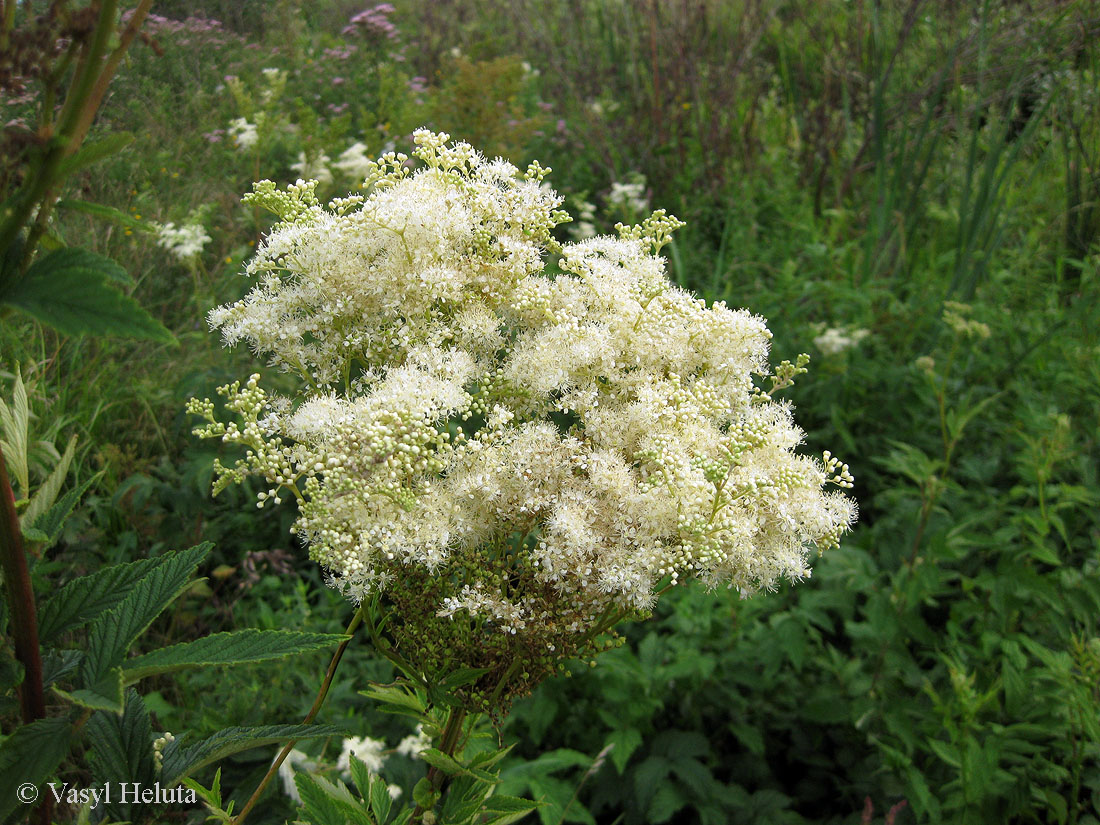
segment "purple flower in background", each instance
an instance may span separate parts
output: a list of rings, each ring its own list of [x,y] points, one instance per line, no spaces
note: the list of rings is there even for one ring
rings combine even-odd
[[[327,109],[332,113],[336,115],[340,115],[349,108],[349,104],[345,102],[340,104],[333,104],[331,103],[327,105]]]
[[[407,85],[410,92],[417,93],[422,93],[427,91],[427,78],[420,76],[409,78]]]
[[[324,49],[323,53],[323,57],[330,60],[338,60],[342,61],[348,59],[358,50],[356,45],[351,44],[347,44],[342,46]]]
[[[397,26],[387,17],[395,11],[394,6],[388,3],[382,3],[353,15],[349,20],[349,24],[341,32],[346,35],[359,34],[370,39],[381,40],[396,40],[400,37]]]
[[[225,134],[225,129],[215,129],[217,130],[203,134],[203,138],[210,143],[221,143]]]
[[[342,86],[345,82],[345,78],[338,76],[331,78],[331,84],[334,86]]]

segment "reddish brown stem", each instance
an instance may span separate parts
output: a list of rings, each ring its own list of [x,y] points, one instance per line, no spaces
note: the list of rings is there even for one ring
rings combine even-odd
[[[29,723],[45,716],[45,709],[42,682],[42,670],[38,638],[35,602],[30,580],[19,521],[15,508],[14,493],[9,480],[3,455],[0,450],[0,561],[7,592],[16,657],[25,669],[25,677],[19,690],[24,722]]]

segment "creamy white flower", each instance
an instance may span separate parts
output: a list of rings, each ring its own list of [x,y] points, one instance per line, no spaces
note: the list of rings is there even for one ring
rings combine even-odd
[[[373,159],[367,156],[365,143],[355,142],[340,154],[339,158],[332,166],[345,177],[354,181],[359,185],[371,173],[373,166]]]
[[[318,764],[304,753],[296,749],[292,749],[277,771],[284,794],[295,804],[300,804],[302,801],[294,779],[295,773],[300,769],[310,773],[317,772]]]
[[[157,227],[157,244],[170,252],[181,261],[189,261],[199,256],[206,245],[212,240],[201,224],[187,224],[177,227],[174,223],[170,222]]]
[[[424,733],[422,725],[418,724],[413,734],[402,739],[396,749],[397,753],[410,758],[414,759],[418,758],[419,754],[431,746],[431,738]]]
[[[366,194],[321,205],[309,183],[281,190],[262,182],[252,198],[282,215],[248,267],[257,284],[245,298],[210,314],[227,343],[245,342],[275,367],[300,375],[304,389],[293,405],[275,404],[254,378],[224,390],[239,423],[218,423],[209,400],[191,404],[209,423],[202,433],[246,445],[249,453],[235,468],[219,468],[219,486],[253,475],[265,480],[260,507],[292,485],[302,500],[295,528],[337,587],[356,600],[415,575],[440,576],[433,616],[526,638],[549,633],[549,650],[580,637],[610,613],[652,606],[657,588],[691,578],[753,592],[807,576],[809,549],[833,546],[855,517],[855,503],[824,486],[851,487],[847,467],[832,457],[812,458],[798,453],[803,437],[788,406],[755,386],[754,376],[768,376],[769,332],[762,318],[719,302],[710,306],[669,282],[659,250],[679,223],[661,212],[615,237],[598,237],[556,247],[550,231],[565,218],[537,165],[524,174],[502,160],[487,161],[467,145],[422,130],[415,135],[422,167],[411,172],[404,156],[390,153],[368,168]],[[642,184],[623,184],[619,190],[629,208],[641,207]],[[774,387],[785,387],[804,362],[777,366]],[[546,273],[547,251],[559,252],[555,275]]]
[[[350,775],[351,761],[352,756],[362,762],[370,773],[377,774],[381,771],[386,757],[383,752],[386,748],[386,742],[368,737],[353,737],[344,740],[341,752],[337,762],[337,768],[345,775]]]
[[[228,133],[240,150],[247,150],[255,146],[259,138],[259,134],[257,125],[250,122],[244,117],[239,117],[231,121],[228,127]]]
[[[612,182],[607,200],[610,205],[622,208],[632,213],[643,213],[649,209],[649,200],[645,193],[646,186],[644,182]]]
[[[333,176],[329,166],[331,159],[326,153],[320,152],[309,157],[303,152],[299,152],[297,163],[291,164],[291,169],[297,173],[300,179],[309,180],[315,180],[324,185],[333,182]]]
[[[828,328],[813,339],[815,345],[824,353],[828,355],[836,354],[852,348],[869,335],[869,331],[865,329]]]

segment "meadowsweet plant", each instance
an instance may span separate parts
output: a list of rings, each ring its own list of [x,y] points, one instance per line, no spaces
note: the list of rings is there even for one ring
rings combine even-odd
[[[466,144],[421,129],[415,135],[417,166],[393,152],[372,163],[363,194],[319,203],[311,181],[280,188],[263,180],[247,198],[280,218],[247,267],[257,284],[241,301],[214,309],[209,320],[229,345],[245,342],[273,368],[298,376],[298,391],[290,397],[265,390],[258,374],[223,388],[227,417],[207,398],[188,405],[207,422],[195,432],[245,448],[236,464],[216,467],[215,492],[253,475],[265,481],[258,508],[294,497],[300,509],[294,530],[335,586],[357,604],[376,643],[414,682],[447,686],[448,700],[459,713],[498,712],[571,659],[592,657],[603,634],[624,618],[644,615],[666,589],[691,580],[738,588],[745,595],[809,576],[808,552],[835,545],[855,517],[855,504],[837,489],[852,486],[847,466],[827,453],[819,459],[796,452],[803,435],[774,393],[789,385],[808,359],[768,368],[770,334],[762,318],[720,303],[709,306],[668,281],[659,252],[681,222],[662,211],[611,236],[558,245],[553,229],[568,220],[537,161],[523,173],[505,160],[487,160]],[[440,750],[452,754],[457,743],[443,730]]]

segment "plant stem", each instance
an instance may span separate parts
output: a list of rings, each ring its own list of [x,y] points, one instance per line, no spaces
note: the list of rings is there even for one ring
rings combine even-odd
[[[25,669],[24,680],[19,689],[24,723],[30,723],[45,716],[45,709],[42,682],[42,670],[37,629],[36,608],[22,538],[19,520],[15,510],[14,493],[9,480],[3,455],[0,450],[0,541],[0,562],[7,591],[16,656]]]
[[[45,716],[41,660],[37,628],[36,607],[23,545],[20,523],[15,510],[14,493],[7,473],[5,460],[0,449],[0,563],[7,592],[12,634],[14,638],[16,658],[24,666],[24,680],[18,688],[24,723],[28,724]],[[45,794],[43,800],[33,813],[33,821],[42,825],[49,825],[52,819],[52,805],[49,795]]]
[[[364,600],[360,605],[345,631],[348,638],[340,644],[334,654],[313,705],[303,721],[303,724],[311,724],[325,702],[337,669],[344,653],[351,641],[357,628],[363,619],[367,604]],[[248,814],[259,800],[268,785],[290,753],[298,740],[292,738],[283,748],[241,811],[232,821],[232,825],[242,825]]]
[[[449,756],[453,756],[458,744],[466,714],[465,710],[460,707],[451,707],[441,738],[439,750]],[[447,779],[437,767],[433,766],[429,768],[427,776],[432,785],[434,791],[439,792]],[[418,804],[414,810],[410,820],[410,825],[421,825],[425,810]]]

